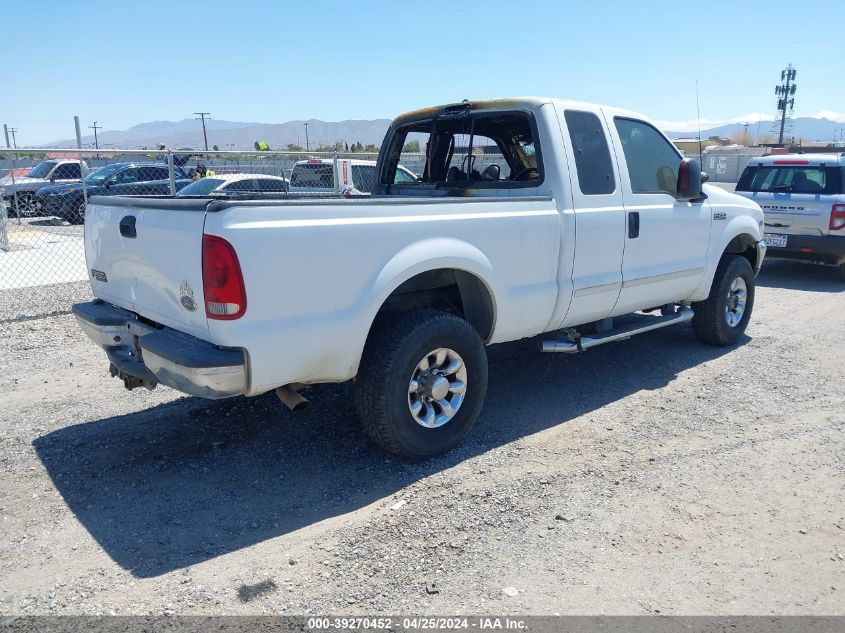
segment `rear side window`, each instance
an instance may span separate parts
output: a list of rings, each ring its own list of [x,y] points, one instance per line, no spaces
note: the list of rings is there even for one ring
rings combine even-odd
[[[262,192],[283,192],[287,190],[287,186],[286,181],[266,178],[260,178],[256,180],[258,186],[258,190]]]
[[[352,165],[351,169],[353,182],[356,189],[363,192],[371,192],[375,189],[376,182],[375,178],[376,174],[375,170],[375,166],[359,165]]]
[[[168,179],[168,170],[164,168],[154,167],[141,167],[140,169],[139,180],[144,182],[162,180]]]
[[[249,178],[247,179],[242,179],[234,181],[222,187],[222,190],[228,192],[256,192],[257,188],[254,179]]]
[[[833,195],[841,193],[841,185],[840,170],[834,167],[814,166],[779,165],[749,165],[744,171],[736,187],[736,191],[777,193],[814,194]]]
[[[614,119],[621,142],[626,161],[633,193],[666,193],[674,197],[677,192],[677,177],[681,158],[674,146],[653,127],[642,121],[618,117]]]
[[[606,136],[599,117],[595,113],[581,111],[567,110],[564,115],[572,144],[580,190],[585,195],[609,194],[615,192],[615,180],[613,174],[613,168]]]
[[[320,163],[303,163],[295,165],[291,177],[290,183],[291,187],[310,188],[334,188],[333,165]]]

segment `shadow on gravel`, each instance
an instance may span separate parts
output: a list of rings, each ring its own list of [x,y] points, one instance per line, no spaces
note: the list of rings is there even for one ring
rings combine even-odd
[[[28,223],[32,226],[66,226],[68,223],[61,219],[56,217],[50,217],[43,219],[35,220]]]
[[[845,282],[840,277],[840,273],[836,267],[796,262],[767,260],[756,280],[757,286],[814,292],[839,293],[845,292]]]
[[[34,448],[69,507],[102,547],[120,565],[139,577],[153,577],[222,555],[360,508],[389,496],[420,479],[496,447],[571,420],[639,391],[663,388],[681,371],[731,352],[697,343],[689,327],[678,326],[595,349],[578,357],[537,353],[535,340],[490,347],[490,384],[485,408],[474,430],[461,446],[446,455],[421,463],[404,463],[387,455],[365,438],[354,417],[350,384],[316,387],[309,392],[314,404],[302,413],[291,414],[270,395],[213,402],[187,397],[131,414],[73,424],[35,440]],[[103,388],[119,389],[116,380]]]

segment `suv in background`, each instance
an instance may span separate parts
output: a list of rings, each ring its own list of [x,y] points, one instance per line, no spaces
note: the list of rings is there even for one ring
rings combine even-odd
[[[102,196],[123,195],[170,195],[170,186],[168,166],[162,163],[111,163],[89,174],[85,179],[85,185],[88,197],[96,195]],[[83,223],[85,213],[85,199],[81,181],[78,183],[44,187],[36,193],[36,200],[41,214],[60,217],[71,223]],[[179,167],[174,167],[175,181],[177,192],[193,181]]]
[[[336,192],[333,166],[335,159],[327,158],[314,158],[296,162],[290,175],[290,190],[302,192]],[[338,183],[340,187],[340,192],[346,195],[353,195],[371,193],[377,184],[376,173],[376,161],[349,159],[337,159],[338,171]],[[396,182],[416,182],[417,176],[400,164],[397,168]]]
[[[845,154],[782,154],[753,158],[743,172],[736,187],[736,193],[758,203],[764,211],[765,235],[769,258],[803,261],[838,266],[841,278],[845,281]]]
[[[34,166],[25,177],[14,177],[14,182],[8,176],[0,181],[0,187],[5,188],[4,200],[9,208],[13,210],[18,216],[30,216],[38,214],[38,206],[35,199],[36,192],[44,187],[55,184],[63,184],[81,182],[84,166],[87,173],[87,164],[79,160],[45,160]]]

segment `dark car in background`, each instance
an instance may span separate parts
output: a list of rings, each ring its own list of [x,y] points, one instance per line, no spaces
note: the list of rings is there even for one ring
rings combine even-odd
[[[170,195],[170,187],[168,165],[161,163],[113,163],[100,168],[85,177],[85,183],[88,196],[133,195]],[[44,187],[36,193],[36,200],[40,208],[40,215],[61,217],[71,223],[80,223],[84,222],[85,204],[82,182],[74,184]],[[180,168],[174,168],[175,182],[177,191],[191,183],[190,177]]]

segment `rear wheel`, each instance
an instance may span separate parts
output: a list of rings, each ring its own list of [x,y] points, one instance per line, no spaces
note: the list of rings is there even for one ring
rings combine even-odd
[[[480,413],[487,387],[487,360],[484,346],[477,332],[464,319],[452,314],[427,309],[410,312],[375,326],[365,348],[356,382],[356,409],[365,431],[386,450],[406,458],[417,459],[434,456],[450,449],[466,436]]]
[[[845,263],[841,263],[843,264],[839,264],[838,268],[839,270],[839,277],[841,281],[845,282]]]
[[[693,308],[695,312],[692,324],[696,335],[701,341],[722,346],[733,344],[742,336],[750,319],[754,303],[755,279],[751,266],[747,259],[738,255],[724,255],[717,268],[708,298],[703,301],[694,303]]]

